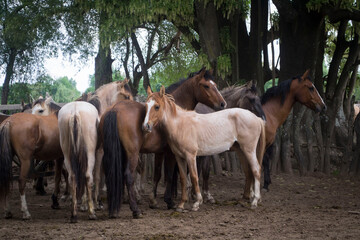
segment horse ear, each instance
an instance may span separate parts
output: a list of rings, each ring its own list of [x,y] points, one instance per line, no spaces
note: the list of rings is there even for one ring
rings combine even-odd
[[[304,74],[303,73],[302,79],[307,79],[309,75],[310,71],[310,69],[307,69]]]
[[[45,100],[45,104],[47,105],[51,104],[49,103],[54,101],[53,100],[51,96],[47,97]]]
[[[147,89],[147,95],[149,96],[153,93],[151,89],[150,84]]]
[[[120,87],[124,87],[126,83],[127,84],[129,81],[126,77],[124,80],[120,82]]]
[[[251,88],[253,84],[253,82],[251,79],[250,81],[246,83],[246,88]]]
[[[165,94],[165,87],[162,85],[160,89],[160,97],[163,97]]]
[[[202,79],[204,76],[206,72],[206,67],[203,67],[200,71],[197,77],[200,79]]]

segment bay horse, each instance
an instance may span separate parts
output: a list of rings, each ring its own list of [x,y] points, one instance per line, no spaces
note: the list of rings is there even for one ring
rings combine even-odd
[[[164,93],[166,88],[162,87],[159,93],[154,93],[148,88],[148,98],[146,104],[146,115],[143,124],[143,130],[151,132],[154,126],[159,125],[164,132],[169,145],[176,158],[179,169],[182,191],[181,200],[177,208],[180,212],[184,210],[184,205],[187,200],[186,183],[186,165],[188,167],[192,183],[195,189],[196,197],[196,201],[192,207],[192,211],[197,211],[203,200],[198,183],[196,160],[196,156],[203,156],[220,153],[231,149],[246,157],[246,162],[251,169],[254,178],[251,185],[253,192],[253,196],[251,204],[252,208],[256,207],[258,202],[261,198],[260,193],[261,162],[265,148],[265,122],[254,114],[247,110],[239,108],[234,108],[207,114],[199,114],[194,111],[187,111],[176,105],[172,96]]]
[[[264,173],[264,188],[268,190],[268,187],[271,182],[269,165],[272,149],[272,145],[275,139],[277,129],[284,123],[291,111],[294,104],[298,102],[316,112],[326,111],[326,106],[318,91],[312,82],[309,76],[310,70],[307,70],[302,76],[298,76],[282,82],[277,86],[268,89],[261,98],[262,107],[267,120],[265,125],[266,133],[266,144],[267,146],[263,161]],[[245,184],[244,198],[249,198],[249,184]],[[246,177],[250,179],[250,176]]]
[[[60,144],[64,155],[66,168],[69,174],[68,180],[71,185],[72,198],[71,223],[77,222],[77,197],[83,195],[86,189],[87,202],[89,214],[89,219],[94,220],[96,217],[92,195],[93,177],[93,172],[96,160],[96,149],[98,136],[97,129],[99,122],[99,118],[106,108],[119,101],[127,99],[132,99],[132,95],[128,84],[128,78],[121,82],[120,81],[104,85],[100,88],[92,95],[87,99],[89,102],[80,101],[68,103],[62,107],[58,114],[58,120],[60,132]]]
[[[120,101],[107,111],[101,118],[99,126],[99,146],[103,146],[104,150],[103,164],[106,177],[107,193],[109,217],[116,217],[119,213],[124,185],[126,183],[128,191],[130,207],[133,213],[133,217],[137,218],[141,216],[141,212],[137,205],[134,190],[134,184],[135,170],[138,164],[139,153],[155,153],[159,156],[166,151],[167,143],[163,133],[158,126],[154,128],[151,134],[144,134],[142,130],[142,125],[146,112],[144,104],[132,101]],[[197,72],[190,74],[188,78],[174,84],[169,87],[172,91],[176,103],[187,109],[194,109],[197,103],[201,102],[215,109],[222,109],[227,105],[219,92],[210,72],[204,68]]]

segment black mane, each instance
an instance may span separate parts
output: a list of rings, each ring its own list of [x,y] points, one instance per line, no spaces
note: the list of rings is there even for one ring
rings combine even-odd
[[[198,74],[202,71],[202,69],[197,72],[194,72],[190,73],[186,79],[181,79],[177,82],[172,84],[165,89],[165,91],[167,94],[171,94],[174,91],[186,81],[192,78]],[[207,69],[204,75],[205,80],[213,80],[213,77]]]
[[[261,102],[262,106],[264,104],[272,98],[280,96],[281,98],[281,104],[283,104],[287,95],[290,90],[290,87],[293,80],[298,79],[299,82],[301,82],[301,76],[297,76],[282,82],[277,86],[272,87],[267,90],[263,95],[261,98]]]

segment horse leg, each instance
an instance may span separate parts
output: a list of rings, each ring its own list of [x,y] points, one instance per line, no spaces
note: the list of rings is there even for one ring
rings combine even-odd
[[[254,196],[251,201],[251,208],[256,208],[257,206],[258,201],[262,200],[261,199],[260,190],[261,168],[256,156],[256,152],[255,151],[251,153],[244,152],[248,160],[249,166],[251,170],[253,176],[253,180],[252,184]]]
[[[59,203],[58,200],[58,196],[60,191],[61,173],[62,172],[64,159],[62,158],[55,160],[55,187],[52,196],[52,202],[53,200],[52,206],[51,204],[52,209],[60,209]]]
[[[94,203],[92,197],[93,176],[93,171],[95,163],[95,152],[91,153],[88,153],[87,155],[88,163],[88,167],[86,173],[86,188],[88,204],[89,218],[90,220],[94,220],[97,219],[95,212]]]
[[[72,199],[71,214],[70,222],[72,223],[76,223],[77,221],[77,203],[76,186],[76,179],[75,175],[72,171],[68,171],[69,177],[69,183],[71,190]]]
[[[270,169],[270,160],[272,155],[273,149],[273,145],[272,145],[266,149],[263,159],[263,163],[264,175],[264,184],[263,188],[269,191],[269,185],[271,184]]]
[[[23,220],[27,220],[31,219],[31,216],[28,210],[27,205],[25,194],[26,179],[29,171],[31,162],[33,160],[29,159],[23,159],[23,161],[21,161],[20,173],[19,180],[19,188],[21,203],[21,210],[23,214]]]
[[[61,171],[62,176],[64,177],[65,183],[65,189],[64,193],[61,197],[61,200],[65,202],[70,196],[71,198],[70,193],[70,187],[69,182],[68,178],[69,180],[69,175],[66,169],[62,168]]]
[[[136,200],[136,198],[134,186],[134,181],[136,172],[136,168],[138,163],[138,159],[139,155],[135,153],[135,156],[129,156],[124,176],[128,192],[130,208],[133,213],[133,218],[141,218],[142,216],[141,212],[138,207]]]
[[[187,156],[187,163],[193,187],[194,186],[196,197],[196,202],[193,204],[192,211],[198,211],[199,209],[200,204],[202,204],[203,200],[200,190],[198,179],[197,169],[196,162],[196,155],[194,156],[189,156],[191,155]]]
[[[12,214],[10,208],[10,196],[9,198],[10,192],[5,198],[4,211],[5,209],[5,219],[9,219],[12,218],[13,215]]]
[[[164,168],[166,180],[166,186],[164,196],[164,201],[166,202],[167,206],[168,209],[172,209],[175,208],[175,204],[172,198],[173,194],[172,190],[173,190],[173,177],[176,164],[177,161],[175,157],[172,153],[166,153],[165,155]],[[170,151],[169,149],[165,151]]]
[[[180,175],[181,188],[182,192],[181,196],[181,200],[177,207],[176,211],[181,212],[185,211],[184,210],[184,205],[187,200],[188,200],[187,191],[187,181],[186,172],[187,168],[186,161],[183,159],[179,157],[176,157],[176,161],[179,169]]]
[[[153,185],[153,189],[149,196],[150,203],[149,204],[150,208],[155,208],[159,207],[156,205],[158,204],[156,200],[158,184],[161,178],[162,162],[163,164],[164,154],[162,153],[156,153],[155,156],[154,168]]]
[[[102,166],[102,159],[104,154],[103,149],[101,146],[100,148],[98,148],[96,152],[96,156],[94,170],[95,186],[94,201],[96,205],[96,209],[98,210],[102,210],[104,207],[102,202],[101,201],[100,195],[101,179],[102,175],[103,177]]]
[[[207,156],[203,158],[202,163],[202,171],[203,183],[202,185],[203,193],[205,197],[205,201],[209,202],[213,204],[215,203],[215,200],[209,191],[209,186],[208,186],[210,174],[210,156]],[[200,171],[201,171],[198,167],[199,175],[200,177]]]
[[[238,148],[235,148],[236,152],[240,160],[241,165],[245,175],[245,183],[244,188],[243,199],[249,200],[251,197],[251,189],[253,178],[252,173],[249,167],[249,165],[247,161],[247,159],[242,150]]]

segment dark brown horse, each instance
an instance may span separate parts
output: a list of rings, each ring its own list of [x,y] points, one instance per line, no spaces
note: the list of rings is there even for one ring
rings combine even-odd
[[[136,202],[134,190],[134,178],[135,170],[138,164],[139,153],[163,153],[167,145],[163,132],[159,131],[156,126],[151,134],[145,134],[142,130],[142,123],[146,114],[144,105],[140,103],[132,101],[120,101],[105,113],[100,120],[99,131],[99,142],[102,142],[104,153],[103,162],[106,178],[108,201],[109,217],[115,217],[118,213],[121,205],[122,191],[125,182],[127,186],[129,197],[130,207],[133,212],[133,217],[137,219],[141,214]],[[175,99],[176,103],[188,109],[193,109],[199,101],[211,107],[217,109],[221,109],[225,107],[226,103],[217,89],[210,73],[204,69],[191,75],[186,79],[168,88],[178,87],[172,93]]]

